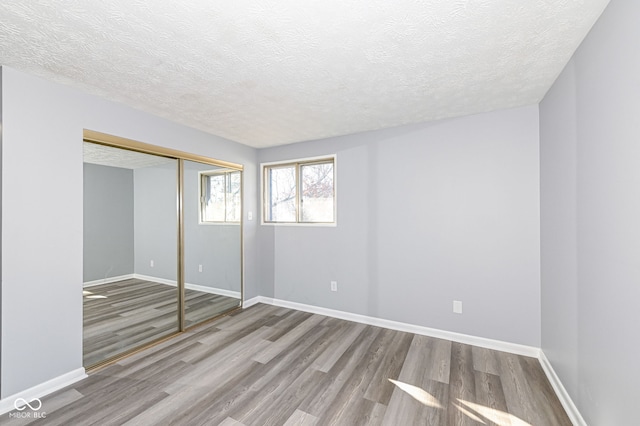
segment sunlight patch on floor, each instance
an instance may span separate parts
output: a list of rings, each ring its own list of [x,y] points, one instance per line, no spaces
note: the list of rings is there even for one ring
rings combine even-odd
[[[499,426],[532,426],[532,425],[513,415],[500,410],[460,399],[457,399],[459,403],[474,411],[483,417]],[[459,410],[467,415],[469,415],[463,411],[463,408],[458,406]]]
[[[487,425],[487,421],[498,426],[532,426],[531,424],[509,413],[496,409],[472,402],[457,398],[458,403],[452,405],[463,414],[476,422]],[[389,378],[388,380],[400,389],[419,402],[429,407],[443,409],[440,401],[428,392],[421,388],[407,383]]]
[[[87,299],[104,299],[108,298],[107,296],[95,294],[90,291],[84,290],[83,291],[83,296]]]
[[[462,413],[471,419],[477,422],[482,424],[486,424],[486,422],[476,415],[462,406],[454,403],[453,406],[455,407]]]
[[[426,391],[416,386],[412,385],[399,381],[387,379],[392,383],[415,399],[425,405],[435,408],[441,409],[443,408],[439,401],[433,396]]]

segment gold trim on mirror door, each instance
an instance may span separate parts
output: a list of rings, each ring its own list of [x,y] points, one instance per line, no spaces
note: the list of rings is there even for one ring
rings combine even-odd
[[[245,297],[245,286],[244,253],[244,229],[245,209],[244,196],[245,186],[244,171],[240,171],[241,185],[241,189],[240,200],[241,198],[240,213],[240,266],[241,270],[240,281],[241,292],[240,297],[240,308],[243,308]]]
[[[133,140],[115,136],[91,130],[83,129],[83,137],[84,141],[89,142],[117,147],[172,158],[189,160],[237,170],[243,170],[243,165],[194,154],[172,149],[149,144]]]
[[[184,196],[183,192],[184,184],[184,160],[178,159],[177,199],[177,205],[178,209],[177,213],[178,223],[178,245],[177,249],[178,257],[177,282],[179,311],[178,316],[179,328],[180,332],[185,331],[186,317],[184,273]]]

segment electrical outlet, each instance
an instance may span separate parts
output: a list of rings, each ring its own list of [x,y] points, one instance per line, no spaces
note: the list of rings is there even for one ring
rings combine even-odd
[[[332,292],[337,292],[338,288],[337,290],[337,281],[331,281],[330,285],[332,286],[330,287]]]
[[[154,267],[154,260],[150,260],[150,267]]]
[[[250,211],[249,210],[247,217],[248,215],[248,219],[249,221],[253,220],[253,213]]]
[[[460,301],[453,301],[453,312],[458,314],[462,314],[462,302]]]
[[[198,265],[198,271],[201,272],[203,271],[203,267],[200,263],[200,265]]]

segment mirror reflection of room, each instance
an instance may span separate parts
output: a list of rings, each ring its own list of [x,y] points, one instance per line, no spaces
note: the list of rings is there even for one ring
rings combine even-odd
[[[87,142],[84,146],[84,240],[83,305],[84,309],[83,366],[92,367],[117,356],[181,331],[180,321],[183,314],[185,328],[216,317],[241,305],[241,171]],[[182,197],[183,244],[179,247],[178,197]],[[181,271],[184,275],[184,315],[181,308],[179,286]],[[182,195],[178,193],[179,161],[183,161]],[[183,271],[178,270],[181,253]]]
[[[84,310],[83,365],[90,366],[131,349],[178,331],[177,250],[177,160],[84,142],[84,191],[83,306]]]
[[[241,292],[241,229],[240,225],[241,213],[241,171],[190,161],[184,161],[184,198],[183,202],[184,224],[185,324],[189,326],[206,320],[230,309],[240,306]]]

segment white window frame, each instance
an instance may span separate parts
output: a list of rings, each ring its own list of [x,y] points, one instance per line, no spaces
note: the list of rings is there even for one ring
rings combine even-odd
[[[282,226],[325,227],[333,227],[337,226],[337,201],[338,197],[337,172],[337,154],[332,154],[323,156],[300,158],[274,162],[260,163],[260,193],[261,225]],[[299,170],[301,165],[319,163],[325,161],[333,161],[333,222],[300,222],[300,185]],[[297,169],[296,173],[297,177],[296,188],[296,222],[283,222],[269,221],[265,220],[268,201],[266,195],[267,189],[265,185],[266,181],[265,179],[268,167],[269,168],[279,166],[295,166]]]
[[[227,202],[225,191],[225,221],[210,221],[204,220],[205,198],[203,182],[205,177],[220,175],[224,175],[226,180],[228,175],[229,176],[234,173],[239,173],[242,180],[242,175],[239,170],[231,169],[216,169],[214,170],[198,171],[198,210],[199,218],[198,223],[201,225],[239,225],[241,222],[242,209],[241,208],[240,218],[236,221],[226,220]]]

